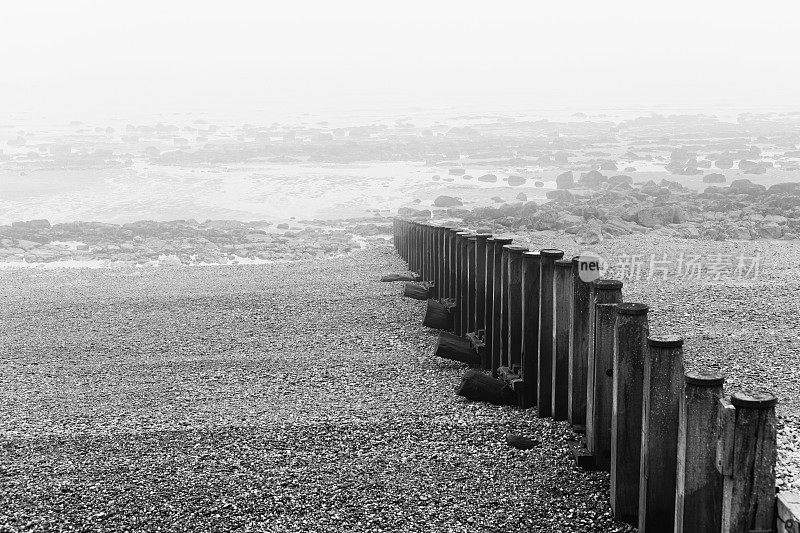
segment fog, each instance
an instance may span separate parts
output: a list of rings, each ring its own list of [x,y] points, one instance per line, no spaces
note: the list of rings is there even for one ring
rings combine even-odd
[[[5,5],[0,24],[0,46],[4,52],[0,80],[0,113],[28,112],[71,117],[151,112],[215,111],[242,114],[252,110],[314,112],[346,109],[464,107],[488,109],[517,108],[689,107],[695,109],[789,109],[799,104],[797,54],[800,38],[794,26],[798,8],[774,3],[672,2],[649,8],[640,2],[479,2],[406,2],[395,4],[347,1],[333,2],[103,2],[83,0],[66,3],[57,1],[21,2]]]

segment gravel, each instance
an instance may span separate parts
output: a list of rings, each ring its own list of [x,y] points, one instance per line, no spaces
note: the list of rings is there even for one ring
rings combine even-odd
[[[632,531],[610,518],[607,474],[586,472],[573,467],[567,441],[574,436],[565,423],[536,418],[534,412],[467,402],[453,394],[465,367],[432,358],[436,335],[420,326],[425,303],[400,297],[400,284],[379,283],[380,275],[403,270],[388,243],[329,260],[254,266],[76,270],[0,270],[0,376],[0,531],[130,531]],[[536,439],[541,444],[525,451],[506,446],[508,433]]]

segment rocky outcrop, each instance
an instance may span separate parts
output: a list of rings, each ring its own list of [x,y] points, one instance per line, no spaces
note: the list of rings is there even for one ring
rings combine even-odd
[[[572,171],[567,171],[558,175],[555,180],[557,189],[570,189],[575,185]]]
[[[434,201],[434,205],[438,207],[453,207],[462,206],[463,202],[458,198],[444,195],[439,195]]]

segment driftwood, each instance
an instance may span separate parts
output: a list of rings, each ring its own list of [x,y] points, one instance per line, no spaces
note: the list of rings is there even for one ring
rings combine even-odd
[[[423,325],[430,328],[446,331],[451,331],[453,327],[453,314],[455,307],[454,301],[450,299],[437,300],[429,299],[427,303],[427,309],[423,321]]]
[[[404,286],[403,296],[419,300],[429,300],[434,294],[433,288],[431,284],[427,282],[423,282],[421,283],[406,283]]]
[[[403,281],[410,282],[419,281],[419,277],[412,273],[407,273],[403,274],[389,274],[382,276],[380,282],[392,282]]]
[[[473,401],[483,401],[497,405],[516,405],[517,402],[516,395],[504,382],[480,371],[474,370],[468,370],[464,375],[456,394]]]
[[[435,353],[437,357],[458,361],[472,365],[476,365],[480,364],[480,359],[468,338],[464,338],[447,332],[440,333]]]
[[[538,441],[521,436],[512,434],[506,434],[506,443],[510,446],[518,449],[525,450],[531,449],[539,445],[541,443]]]

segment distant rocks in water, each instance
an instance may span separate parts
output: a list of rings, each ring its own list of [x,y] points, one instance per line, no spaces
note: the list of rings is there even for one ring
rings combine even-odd
[[[624,185],[633,185],[633,178],[629,176],[625,175],[616,175],[609,178],[608,183],[609,189],[617,188]]]
[[[765,174],[768,168],[772,167],[772,163],[765,162],[761,161],[757,162],[748,160],[741,160],[738,165],[740,170],[742,170],[747,174]]]
[[[477,180],[481,182],[491,183],[495,183],[498,179],[496,175],[492,174],[485,174],[483,175],[478,177]]]
[[[571,201],[573,198],[572,192],[571,194],[569,190],[559,189],[554,190],[546,192],[546,198],[553,200],[560,201]]]
[[[458,198],[444,195],[439,195],[434,201],[434,205],[438,207],[453,207],[462,206],[463,202]]]
[[[581,186],[592,188],[598,187],[602,183],[608,180],[603,174],[596,170],[592,170],[583,174],[582,172],[579,182]]]
[[[734,191],[739,194],[758,195],[766,192],[766,187],[762,185],[753,183],[748,179],[738,179],[731,182],[730,187],[731,191]]]
[[[430,178],[434,181],[439,181],[441,179],[439,175],[434,175]]]
[[[523,202],[527,201],[527,199],[528,199],[526,194],[522,192],[521,192],[517,194],[515,198]]]
[[[616,171],[619,169],[614,161],[603,161],[599,166],[600,171],[601,170],[610,171]]]
[[[284,229],[288,230],[290,227],[291,226],[287,223],[281,223],[276,226],[277,229]]]
[[[422,210],[409,207],[400,207],[397,211],[397,215],[401,217],[409,218],[422,219],[430,219],[432,215],[431,211],[427,209]]]
[[[542,188],[544,187],[544,183],[541,181],[536,180],[534,183],[534,186],[538,188]]]
[[[734,163],[733,158],[726,156],[717,158],[714,162],[714,166],[720,169],[726,170],[732,168]]]
[[[45,219],[33,219],[35,220],[23,221],[18,221],[12,222],[12,228],[18,230],[27,231],[33,231],[50,229],[51,225],[49,221]]]
[[[491,198],[492,201],[498,203],[505,203],[505,201],[503,198],[496,196],[495,196]]]
[[[464,180],[472,180],[473,178],[473,176],[465,174],[462,178]]]
[[[444,176],[443,181],[449,182],[453,182],[455,180],[451,177],[445,177]]]
[[[508,177],[508,184],[511,186],[518,186],[523,185],[528,181],[524,177],[516,175],[512,175]]]
[[[630,167],[625,167],[624,171],[627,172],[636,172],[636,167],[628,166]]]
[[[568,164],[569,160],[568,161],[569,154],[563,151],[559,151],[554,154],[553,158],[555,162],[556,163],[560,165]]]
[[[557,189],[569,189],[575,186],[574,180],[572,171],[567,171],[558,175],[555,180]]]
[[[462,168],[453,168],[449,169],[449,174],[453,176],[463,176],[466,172],[466,170]]]
[[[725,183],[726,179],[724,175],[719,173],[712,173],[704,176],[703,179],[703,183]]]

